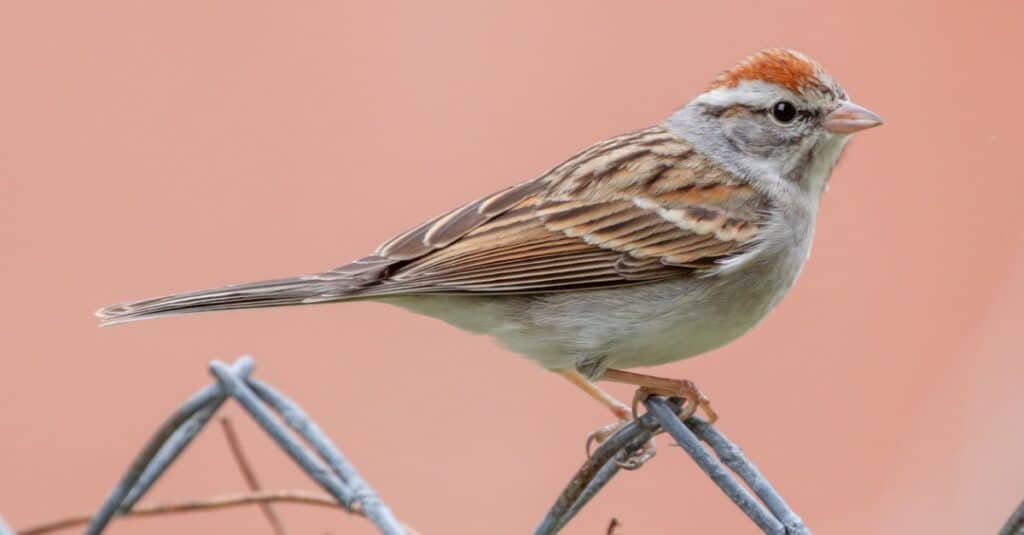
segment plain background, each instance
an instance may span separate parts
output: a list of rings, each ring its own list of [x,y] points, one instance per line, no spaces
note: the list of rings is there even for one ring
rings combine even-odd
[[[1020,316],[1024,298],[1020,73],[1021,2],[782,2],[378,2],[5,2],[0,5],[0,251],[0,511],[16,527],[95,509],[156,425],[186,396],[208,381],[206,362],[252,353],[259,374],[301,402],[404,519],[427,535],[530,532],[583,457],[583,437],[609,416],[581,393],[483,338],[467,336],[441,323],[376,304],[251,311],[168,319],[99,330],[91,312],[101,305],[176,291],[322,270],[361,256],[385,238],[443,210],[534,175],[595,140],[657,122],[704,88],[715,74],[761,46],[793,46],[820,60],[857,101],[880,113],[888,123],[856,137],[836,171],[823,204],[813,257],[793,292],[769,318],[744,338],[710,355],[649,371],[697,380],[722,414],[721,429],[741,444],[817,533],[993,533],[1024,494]],[[584,511],[567,534],[598,534],[617,515],[626,534],[755,533],[754,529],[686,458],[663,443],[661,455],[639,472],[625,474]],[[151,504],[244,489],[218,428],[205,432],[149,497]],[[270,532],[258,511],[249,508],[115,523],[110,533]],[[265,487],[314,488],[234,406],[229,406]],[[283,505],[279,510],[292,533],[373,533],[367,522],[325,509]]]

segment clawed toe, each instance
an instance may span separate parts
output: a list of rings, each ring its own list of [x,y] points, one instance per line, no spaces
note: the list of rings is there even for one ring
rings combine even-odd
[[[588,459],[592,454],[594,447],[599,446],[609,438],[631,422],[631,420],[625,419],[599,428],[587,435],[586,443],[586,452]],[[639,468],[656,455],[656,447],[653,438],[638,450],[633,452],[623,461],[616,461],[621,468],[629,470],[634,470]]]
[[[594,446],[599,446],[623,427],[630,422],[628,420],[624,420],[603,426],[593,431],[587,435],[585,447],[587,458],[591,457]]]
[[[656,388],[641,386],[635,392],[631,407],[634,418],[638,418],[638,406],[651,396],[658,395],[683,398],[685,402],[679,414],[679,418],[684,421],[693,416],[698,409],[702,410],[709,424],[718,420],[718,415],[712,406],[710,401],[691,380],[681,380],[671,388],[660,387]]]
[[[656,455],[657,450],[653,437],[643,445],[640,449],[630,453],[628,457],[622,461],[616,461],[619,466],[623,469],[630,470],[635,470],[639,468],[645,463]]]

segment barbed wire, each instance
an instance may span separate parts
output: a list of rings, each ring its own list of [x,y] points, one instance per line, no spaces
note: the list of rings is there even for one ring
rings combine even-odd
[[[245,355],[229,366],[216,360],[208,366],[216,381],[195,393],[163,422],[136,457],[95,514],[74,516],[23,529],[21,535],[40,534],[88,523],[86,535],[99,535],[115,516],[140,516],[213,509],[238,505],[259,504],[276,534],[284,534],[284,527],[268,505],[276,501],[338,507],[369,519],[383,535],[416,535],[413,529],[397,520],[391,510],[311,418],[296,403],[266,383],[251,377],[254,361]],[[581,466],[548,511],[533,535],[553,535],[561,531],[591,499],[611,481],[628,459],[655,435],[665,431],[764,534],[775,535],[812,535],[810,531],[743,451],[712,425],[694,416],[683,422],[678,417],[684,403],[682,399],[653,397],[644,402],[647,412],[607,439]],[[302,491],[262,490],[247,460],[228,420],[221,420],[231,450],[249,488],[248,493],[137,508],[136,504],[165,472],[229,397],[234,399],[306,474],[328,494],[324,495]],[[999,535],[1024,535],[1024,504],[1020,505],[1001,530]],[[15,535],[0,515],[0,535]],[[608,533],[615,533],[619,523],[615,518],[608,527]]]

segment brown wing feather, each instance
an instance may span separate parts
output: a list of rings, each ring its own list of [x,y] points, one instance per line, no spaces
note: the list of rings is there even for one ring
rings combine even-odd
[[[663,127],[654,127],[596,144],[538,178],[465,205],[385,242],[371,255],[314,278],[359,280],[363,295],[407,293],[491,293],[534,292],[603,287],[681,276],[714,265],[717,260],[744,252],[755,242],[769,206],[763,195],[716,166]]]

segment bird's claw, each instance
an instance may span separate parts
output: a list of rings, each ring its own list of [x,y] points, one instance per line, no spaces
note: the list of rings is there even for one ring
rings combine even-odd
[[[645,443],[640,449],[629,453],[627,457],[621,461],[616,460],[616,464],[621,468],[627,470],[634,470],[638,469],[645,463],[656,455],[657,449],[653,438]]]
[[[693,416],[698,409],[702,410],[708,423],[713,423],[718,420],[718,415],[712,406],[710,401],[691,380],[680,380],[676,388],[655,388],[644,386],[639,387],[634,394],[631,407],[634,418],[638,418],[638,406],[651,396],[660,395],[683,398],[685,402],[679,414],[679,418],[684,421]]]
[[[594,446],[598,446],[631,422],[632,420],[622,420],[603,426],[588,434],[585,445],[587,457],[591,457]],[[656,447],[653,438],[648,441],[638,450],[629,453],[628,457],[621,461],[617,460],[616,463],[622,468],[628,470],[636,470],[656,455]]]
[[[593,446],[601,444],[623,427],[630,422],[628,420],[622,420],[601,427],[593,431],[587,435],[585,446],[586,454],[588,458],[592,456]]]

